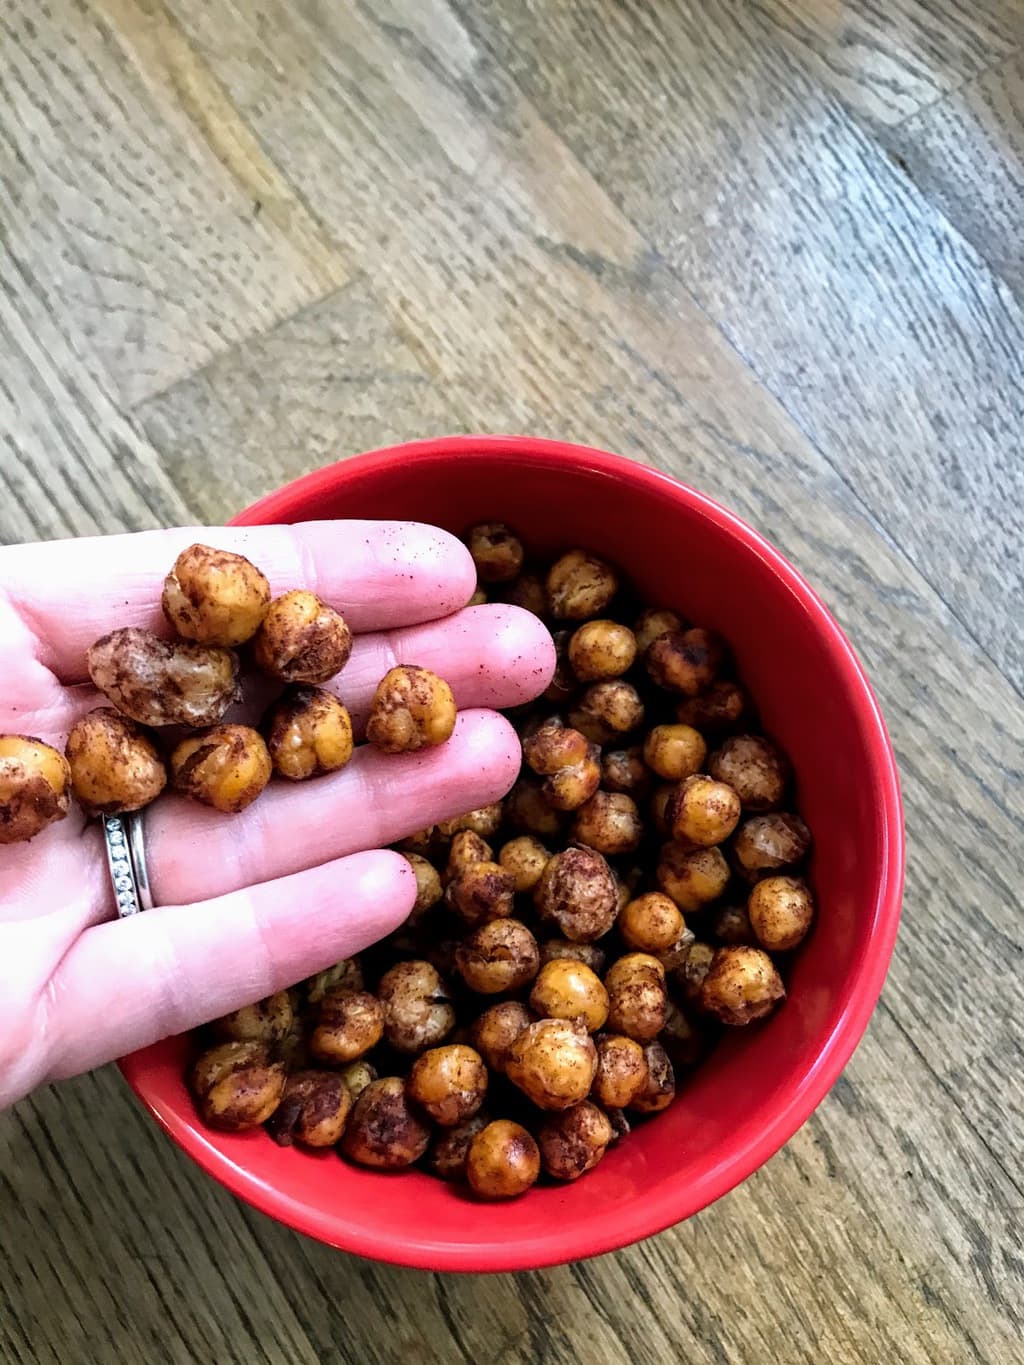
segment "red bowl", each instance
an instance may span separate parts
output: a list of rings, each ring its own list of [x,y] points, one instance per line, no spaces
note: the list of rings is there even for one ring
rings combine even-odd
[[[357,457],[317,471],[264,498],[235,519],[241,525],[349,517],[416,519],[460,532],[473,521],[499,516],[515,525],[532,548],[543,553],[579,543],[623,566],[647,600],[671,606],[728,638],[768,730],[791,756],[799,782],[799,805],[814,833],[813,879],[819,907],[817,927],[792,964],[788,1001],[765,1025],[733,1032],[685,1085],[671,1109],[637,1131],[577,1185],[536,1188],[520,1201],[484,1207],[419,1171],[389,1176],[350,1167],[331,1154],[314,1155],[278,1147],[264,1134],[221,1135],[200,1125],[182,1079],[186,1041],[173,1038],[135,1054],[121,1064],[132,1087],[173,1139],[208,1172],[256,1208],[324,1243],[380,1260],[437,1270],[506,1271],[547,1266],[620,1248],[687,1218],[746,1178],[787,1141],[829,1091],[862,1036],[884,980],[897,932],[903,877],[904,842],[898,775],[886,728],[864,671],[834,619],[799,574],[754,531],[708,498],[654,470],[594,449],[522,437],[456,437],[418,442]]]

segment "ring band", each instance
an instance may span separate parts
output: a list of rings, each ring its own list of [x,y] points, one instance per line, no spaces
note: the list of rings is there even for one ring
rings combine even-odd
[[[103,825],[108,865],[119,918],[125,918],[152,907],[153,903],[146,865],[141,816],[138,812],[103,816]]]
[[[145,911],[153,908],[154,903],[151,891],[146,858],[143,831],[143,818],[140,810],[123,817],[127,828],[128,842],[130,857],[136,880],[139,907]]]

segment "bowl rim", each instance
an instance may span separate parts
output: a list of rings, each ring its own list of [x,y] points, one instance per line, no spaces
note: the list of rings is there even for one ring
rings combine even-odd
[[[343,1224],[328,1211],[314,1210],[267,1184],[216,1148],[191,1121],[149,1091],[143,1050],[121,1060],[120,1067],[132,1090],[172,1140],[204,1170],[249,1205],[301,1233],[340,1249],[387,1263],[435,1271],[502,1272],[542,1268],[615,1251],[672,1227],[724,1196],[765,1163],[796,1133],[835,1083],[862,1038],[884,984],[898,931],[904,880],[905,838],[899,775],[892,745],[875,694],[849,640],[817,593],[787,559],[746,522],[708,496],[659,469],[590,446],[525,435],[449,435],[396,444],[331,462],[265,495],[232,518],[233,527],[294,521],[299,504],[314,505],[318,496],[334,486],[340,468],[346,480],[372,474],[398,459],[410,464],[446,457],[480,454],[515,456],[527,466],[549,465],[553,459],[593,475],[635,482],[656,494],[679,497],[759,557],[799,601],[827,640],[866,740],[881,813],[883,853],[869,939],[871,943],[832,1030],[821,1039],[812,1063],[783,1086],[763,1129],[743,1147],[708,1168],[702,1180],[666,1194],[654,1205],[640,1201],[625,1212],[620,1208],[602,1224],[578,1230],[571,1220],[531,1237],[505,1242],[498,1220],[493,1242],[468,1244],[423,1239],[410,1243],[371,1227]]]

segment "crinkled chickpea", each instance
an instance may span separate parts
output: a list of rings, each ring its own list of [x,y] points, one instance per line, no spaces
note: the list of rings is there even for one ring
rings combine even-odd
[[[473,1140],[491,1121],[490,1116],[480,1112],[450,1128],[440,1130],[435,1136],[431,1144],[427,1159],[427,1166],[436,1176],[447,1181],[459,1181],[465,1179],[468,1153]]]
[[[564,818],[546,801],[538,781],[528,778],[519,778],[506,800],[506,812],[509,822],[513,827],[543,838],[552,838],[559,834]]]
[[[813,919],[814,910],[812,896],[806,883],[801,879],[785,876],[775,876],[763,879],[752,888],[747,905],[750,923],[761,946],[772,952],[784,952],[794,949],[807,934]]]
[[[661,608],[648,608],[641,612],[633,627],[639,657],[643,656],[654,641],[664,635],[675,632],[681,632],[684,628],[682,620],[674,611]]]
[[[443,880],[446,885],[450,883],[464,871],[474,864],[491,862],[493,858],[493,849],[481,836],[470,830],[460,830],[452,838]]]
[[[410,1098],[440,1126],[451,1127],[474,1115],[482,1105],[487,1092],[488,1078],[487,1069],[480,1054],[470,1046],[451,1044],[429,1050],[419,1056],[413,1065],[407,1081],[407,1092]]]
[[[365,986],[361,963],[357,956],[339,962],[307,979],[305,983],[305,993],[307,1001],[311,1004],[320,1004],[330,990],[336,988],[343,988],[353,992],[362,991]]]
[[[288,1077],[279,1106],[267,1122],[267,1131],[278,1145],[289,1146],[296,1143],[313,1148],[332,1147],[340,1140],[353,1105],[353,1096],[338,1073],[313,1070],[301,1070]]]
[[[466,536],[466,542],[475,565],[479,579],[485,583],[505,583],[516,579],[522,569],[524,558],[524,549],[521,541],[504,522],[483,522],[472,527]]]
[[[647,1065],[643,1048],[640,1042],[621,1034],[604,1034],[596,1040],[598,1059],[592,1094],[602,1107],[620,1109],[628,1106],[647,1083]]]
[[[337,1073],[355,1101],[369,1084],[378,1079],[378,1073],[375,1067],[365,1057],[352,1062],[345,1066]]]
[[[572,633],[569,629],[555,630],[552,636],[555,649],[556,665],[551,681],[542,695],[543,700],[554,705],[562,705],[573,697],[578,688],[577,680],[569,662],[568,649]]]
[[[631,949],[657,956],[670,951],[684,938],[688,946],[693,940],[692,932],[688,930],[682,914],[672,899],[661,892],[648,892],[628,902],[618,918],[618,927],[624,943]]]
[[[71,773],[67,760],[55,749],[35,737],[19,735],[0,735],[0,845],[16,843],[31,839],[49,825],[64,818],[68,813]]]
[[[536,886],[551,855],[541,842],[532,836],[520,836],[509,841],[503,846],[499,854],[499,864],[512,875],[516,892],[521,894],[531,892]]]
[[[571,959],[584,964],[597,974],[603,971],[607,955],[596,943],[574,943],[566,939],[554,938],[540,942],[540,956],[541,964],[560,959]]]
[[[465,1164],[465,1174],[470,1187],[478,1197],[493,1200],[518,1197],[535,1184],[540,1172],[540,1155],[536,1142],[525,1128],[509,1120],[495,1120],[482,1129],[471,1141]]]
[[[519,607],[543,618],[547,613],[547,597],[543,580],[537,573],[527,571],[521,574],[501,592],[502,600],[508,603]]]
[[[524,737],[522,742],[524,757],[534,772],[545,777],[540,789],[548,804],[556,810],[563,811],[576,809],[596,791],[600,781],[600,754],[597,746],[577,731],[567,727],[557,718],[552,718]]]
[[[94,684],[120,712],[141,724],[156,727],[179,725],[194,727],[217,723],[237,695],[238,657],[229,649],[162,639],[147,629],[127,628],[113,631],[96,641],[87,652],[87,668]]]
[[[729,945],[755,944],[756,938],[746,905],[725,905],[712,912],[710,922],[711,933],[717,943]]]
[[[657,958],[648,953],[632,952],[616,960],[607,970],[604,983],[609,997],[608,1027],[611,1032],[622,1034],[642,1042],[655,1038],[664,1025],[667,1003],[665,968]]]
[[[292,590],[272,601],[253,643],[253,657],[258,667],[280,681],[320,685],[336,675],[348,661],[352,647],[352,634],[343,617],[309,590]]]
[[[386,1077],[372,1082],[363,1089],[355,1103],[342,1139],[341,1148],[344,1155],[358,1164],[381,1169],[399,1169],[410,1165],[420,1158],[426,1150],[430,1139],[430,1127],[413,1108],[406,1094],[404,1081],[398,1077]]]
[[[426,858],[414,853],[405,853],[404,856],[414,872],[417,888],[416,898],[408,919],[415,926],[428,911],[438,904],[442,896],[442,887],[441,878],[435,867]]]
[[[214,1021],[211,1029],[221,1039],[237,1041],[256,1041],[269,1044],[283,1040],[292,1030],[295,1024],[295,1013],[291,992],[281,991],[257,1002],[243,1007]]]
[[[539,969],[539,952],[536,940],[528,928],[517,919],[501,918],[483,923],[461,942],[456,951],[456,962],[459,973],[469,989],[481,994],[497,994],[518,989],[533,979]]]
[[[720,844],[735,830],[741,815],[741,806],[739,798],[732,788],[704,774],[695,774],[685,779],[669,800],[666,811],[673,839],[685,841],[703,848]]]
[[[203,644],[230,647],[240,645],[253,637],[263,621],[271,600],[270,585],[264,574],[242,555],[194,543],[180,553],[164,583],[162,601],[163,614],[180,637]]]
[[[730,680],[718,680],[697,696],[683,698],[676,706],[676,718],[681,723],[691,725],[706,734],[718,734],[733,729],[745,720],[749,719],[751,708],[749,699],[740,685]]]
[[[273,1114],[281,1100],[286,1078],[284,1064],[270,1060],[269,1050],[264,1043],[250,1040],[225,1042],[204,1052],[194,1064],[191,1079],[201,1117],[209,1126],[230,1131],[242,1131],[260,1126]]]
[[[759,948],[736,946],[718,948],[703,982],[700,999],[702,1007],[726,1025],[742,1026],[766,1016],[785,995],[785,988],[771,958]]]
[[[470,1030],[470,1040],[473,1047],[482,1055],[487,1066],[494,1072],[501,1074],[506,1070],[510,1050],[518,1035],[534,1021],[534,1015],[519,1001],[507,1001],[492,1006],[483,1012],[474,1022]]]
[[[605,751],[602,757],[601,786],[607,791],[624,793],[631,796],[637,801],[643,800],[649,793],[651,785],[651,774],[644,761],[642,748],[638,745],[629,748]]]
[[[647,1079],[645,1085],[639,1090],[630,1103],[629,1108],[637,1113],[650,1114],[661,1112],[671,1104],[676,1094],[675,1076],[671,1061],[664,1047],[658,1041],[651,1041],[644,1046],[644,1056],[647,1067]]]
[[[708,764],[708,771],[712,777],[730,786],[737,794],[745,810],[766,811],[779,807],[783,799],[789,778],[789,765],[783,754],[763,736],[737,735],[726,739],[718,750],[711,754]]]
[[[734,854],[742,872],[749,876],[755,876],[792,867],[798,864],[807,856],[811,843],[811,836],[807,826],[799,816],[792,814],[772,813],[750,817],[739,827],[732,845]]]
[[[583,683],[618,678],[632,667],[637,653],[637,643],[632,631],[627,627],[611,620],[593,620],[579,627],[570,639],[568,653],[570,664],[577,678]]]
[[[377,994],[384,1012],[384,1034],[388,1043],[398,1051],[408,1054],[416,1054],[443,1041],[455,1026],[456,1017],[448,988],[436,969],[427,961],[413,960],[396,964],[381,976]]]
[[[138,810],[154,801],[167,783],[166,769],[154,745],[136,724],[113,709],[104,707],[93,710],[79,720],[69,734],[65,751],[70,768],[72,789],[80,805],[89,815]]]
[[[478,925],[491,920],[506,918],[512,915],[514,909],[515,883],[513,876],[497,863],[487,861],[469,864],[449,883],[445,898],[448,905],[467,925]]]
[[[621,855],[632,852],[639,847],[643,834],[643,824],[635,802],[628,794],[598,791],[578,809],[572,827],[572,837],[576,842],[594,849],[608,857]]]
[[[353,734],[350,716],[345,706],[332,693],[304,684],[290,685],[264,716],[262,727],[274,769],[281,777],[297,781],[340,770],[350,761],[353,751]]]
[[[673,900],[684,913],[694,913],[718,899],[726,890],[730,877],[729,867],[719,847],[693,848],[684,843],[670,842],[662,847],[656,871],[656,879],[660,888]]]
[[[366,732],[368,741],[378,750],[388,753],[412,752],[446,743],[454,730],[457,707],[449,684],[430,670],[412,665],[399,665],[388,672],[377,686],[372,702]]]
[[[613,1138],[612,1125],[604,1112],[591,1102],[584,1101],[572,1109],[552,1115],[540,1127],[537,1138],[543,1168],[552,1178],[564,1181],[573,1181],[594,1168],[600,1161]]]
[[[555,924],[563,937],[575,942],[593,942],[608,932],[615,920],[618,904],[616,880],[602,854],[587,848],[570,848],[554,855],[548,863],[534,893],[535,904],[541,918]]]
[[[684,999],[690,1006],[700,1007],[702,986],[717,950],[714,946],[698,940],[692,944],[686,958],[673,972],[673,979],[679,988]]]
[[[222,724],[189,737],[177,745],[171,754],[169,765],[174,788],[193,799],[228,814],[241,812],[257,799],[269,782],[272,771],[271,759],[264,741],[257,731],[247,726]]]
[[[588,1096],[597,1068],[597,1048],[584,1025],[561,1019],[542,1019],[528,1026],[512,1044],[506,1069],[507,1077],[538,1107],[545,1110],[563,1110],[579,1103]]]
[[[705,1049],[707,1041],[705,1031],[692,1021],[671,999],[667,1009],[664,1028],[659,1036],[659,1041],[665,1049],[675,1069],[681,1069],[692,1066],[699,1060]]]
[[[581,1021],[590,1033],[603,1027],[608,1015],[609,1003],[608,994],[599,977],[585,963],[572,959],[555,959],[542,965],[533,985],[529,999],[532,1010],[543,1017]]]
[[[380,1001],[368,991],[351,992],[343,987],[335,987],[324,998],[321,1004],[316,1026],[310,1038],[310,1052],[319,1061],[336,1067],[357,1060],[372,1049],[380,1041],[384,1031],[384,1012]]]
[[[691,726],[676,724],[655,726],[649,733],[644,744],[644,758],[648,766],[663,779],[677,782],[700,772],[707,754],[707,745],[698,731]]]
[[[496,834],[502,823],[504,811],[502,802],[496,802],[441,822],[436,828],[438,835],[443,838],[449,839],[461,832],[466,831],[474,833],[486,841]]]
[[[551,614],[557,619],[582,620],[598,616],[610,603],[618,588],[617,575],[608,564],[582,550],[573,550],[563,555],[553,564],[547,576],[546,585]]]
[[[663,688],[694,698],[711,685],[722,666],[725,656],[724,644],[718,636],[707,630],[697,628],[663,634],[652,642],[645,656],[646,667],[653,681]]]
[[[602,745],[609,744],[634,731],[642,724],[644,717],[644,705],[635,687],[620,678],[588,685],[569,713],[570,724],[595,743]]]

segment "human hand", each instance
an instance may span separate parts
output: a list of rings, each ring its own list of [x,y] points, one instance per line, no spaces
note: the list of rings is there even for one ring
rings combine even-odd
[[[275,594],[293,587],[310,587],[344,615],[357,638],[348,664],[328,686],[344,700],[359,736],[376,683],[397,662],[431,667],[451,683],[461,712],[448,744],[416,754],[384,756],[362,746],[344,771],[303,784],[274,784],[245,812],[232,818],[166,793],[144,814],[147,858],[156,909],[117,921],[100,828],[73,805],[68,817],[25,844],[0,846],[0,1108],[42,1083],[73,1075],[287,987],[382,938],[408,916],[416,883],[406,860],[379,848],[423,827],[499,799],[515,780],[521,759],[518,738],[504,719],[483,708],[516,706],[544,690],[555,664],[551,639],[535,617],[513,606],[489,605],[459,610],[475,589],[474,565],[463,545],[445,532],[412,523],[350,522],[252,528],[186,529],[0,548],[0,733],[34,734],[62,752],[67,733],[81,715],[106,701],[88,682],[85,651],[98,636],[123,625],[163,629],[159,601],[164,576],[182,548],[198,540],[247,555],[266,573]],[[253,721],[252,699],[226,716]]]

